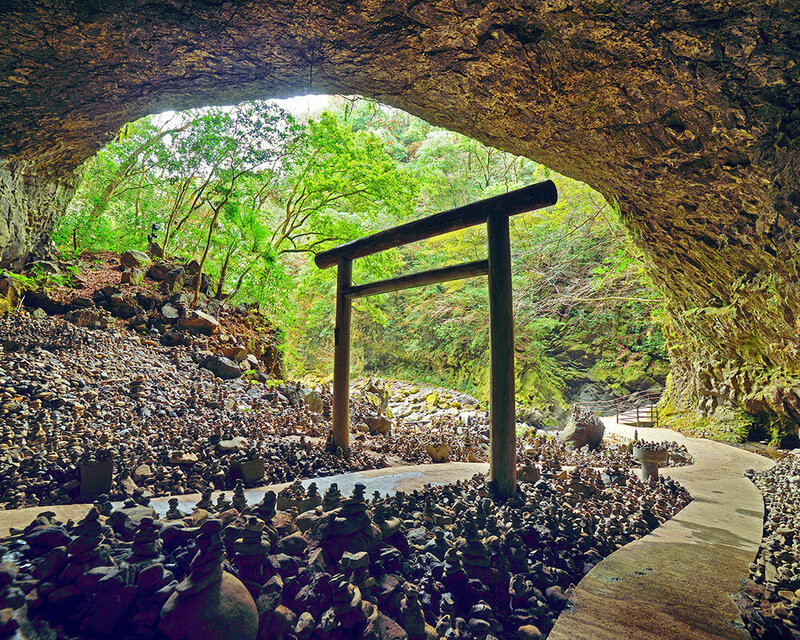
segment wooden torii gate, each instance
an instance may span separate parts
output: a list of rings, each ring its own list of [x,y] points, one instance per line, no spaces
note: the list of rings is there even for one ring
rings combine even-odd
[[[554,205],[557,200],[557,191],[553,182],[549,180],[400,225],[350,242],[315,255],[315,264],[322,269],[337,265],[337,285],[333,392],[333,442],[346,449],[349,445],[349,378],[351,331],[351,300],[355,298],[431,284],[488,274],[490,313],[491,375],[490,412],[490,481],[499,497],[508,497],[514,494],[516,487],[516,438],[513,318],[509,216]],[[487,223],[488,259],[408,275],[361,285],[352,285],[352,260],[482,223]]]

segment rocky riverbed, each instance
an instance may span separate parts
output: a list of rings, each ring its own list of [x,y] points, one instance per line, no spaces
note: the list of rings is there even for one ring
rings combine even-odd
[[[627,470],[616,477],[588,467],[555,474],[540,464],[538,480],[522,483],[516,496],[502,503],[492,499],[483,478],[368,500],[359,484],[350,498],[343,498],[334,485],[323,496],[295,485],[277,495],[268,491],[260,504],[248,504],[240,482],[230,502],[213,505],[204,498],[190,514],[179,512],[176,502],[161,521],[142,495],[115,510],[103,496],[83,520],[64,523],[45,511],[24,530],[2,541],[0,573],[0,632],[22,631],[27,638],[34,627],[41,638],[115,637],[120,638],[236,638],[240,640],[334,640],[537,639],[546,637],[574,586],[591,567],[620,546],[642,536],[672,516],[690,500],[685,490],[669,478],[643,483]]]
[[[736,599],[746,625],[752,636],[758,640],[800,640],[800,522],[800,456],[792,454],[785,457],[769,470],[749,473],[750,478],[763,494],[765,505],[765,519],[762,543],[755,561],[751,565],[750,579],[743,582]]]

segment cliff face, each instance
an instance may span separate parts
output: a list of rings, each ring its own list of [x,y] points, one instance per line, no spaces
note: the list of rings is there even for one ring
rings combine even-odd
[[[123,124],[150,112],[312,92],[365,94],[504,149],[531,157],[562,173],[583,180],[620,204],[628,225],[647,254],[654,278],[669,298],[674,366],[669,407],[676,411],[702,411],[731,422],[740,408],[757,415],[779,434],[794,432],[800,419],[800,372],[798,255],[800,188],[800,24],[796,1],[723,2],[711,0],[611,2],[605,0],[487,1],[379,0],[357,3],[322,0],[316,2],[107,0],[103,2],[10,1],[0,13],[0,249],[3,264],[18,263],[42,243],[70,196],[73,171]]]
[[[74,193],[77,181],[75,174],[68,170],[60,174],[37,172],[35,168],[23,162],[0,162],[0,265],[15,267],[21,266],[28,257],[47,253],[52,228],[57,216],[65,210]]]

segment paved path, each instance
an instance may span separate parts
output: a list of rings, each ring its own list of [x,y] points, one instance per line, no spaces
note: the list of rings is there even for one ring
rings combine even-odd
[[[685,444],[695,458],[695,465],[665,470],[669,475],[678,480],[690,491],[695,500],[675,517],[646,537],[631,543],[604,559],[583,578],[574,591],[570,608],[562,612],[548,640],[672,640],[749,639],[730,596],[738,587],[757,551],[762,535],[763,503],[760,493],[743,474],[747,468],[766,469],[774,463],[766,458],[717,442],[687,438],[667,429],[639,429],[640,438],[651,440],[676,440]],[[631,437],[634,428],[616,426],[612,418],[606,420],[607,430]]]
[[[303,480],[302,484],[307,487],[312,481],[316,482],[320,492],[324,492],[333,482],[337,483],[343,495],[349,496],[356,482],[360,482],[366,485],[366,493],[370,497],[375,490],[385,495],[400,491],[408,492],[421,488],[426,484],[443,484],[471,478],[476,473],[488,473],[488,463],[450,463],[392,467],[335,475],[322,478]],[[71,504],[0,511],[0,538],[8,535],[10,527],[21,529],[28,525],[37,514],[47,511],[55,512],[62,521],[69,519],[77,520],[83,517],[90,508],[91,504]],[[246,490],[246,495],[250,504],[260,502],[265,492],[271,489],[278,492],[290,483],[283,483]],[[201,498],[199,493],[178,496],[181,509],[190,511],[192,506]],[[168,507],[168,497],[152,499],[151,505],[160,515],[164,515]],[[229,499],[233,496],[229,489],[226,493]]]

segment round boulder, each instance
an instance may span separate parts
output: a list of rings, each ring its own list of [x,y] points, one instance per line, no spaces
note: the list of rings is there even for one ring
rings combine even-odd
[[[222,573],[222,579],[198,593],[174,592],[163,606],[160,614],[159,631],[170,640],[255,640],[259,626],[258,614],[254,600],[243,584],[234,576],[228,573]]]

